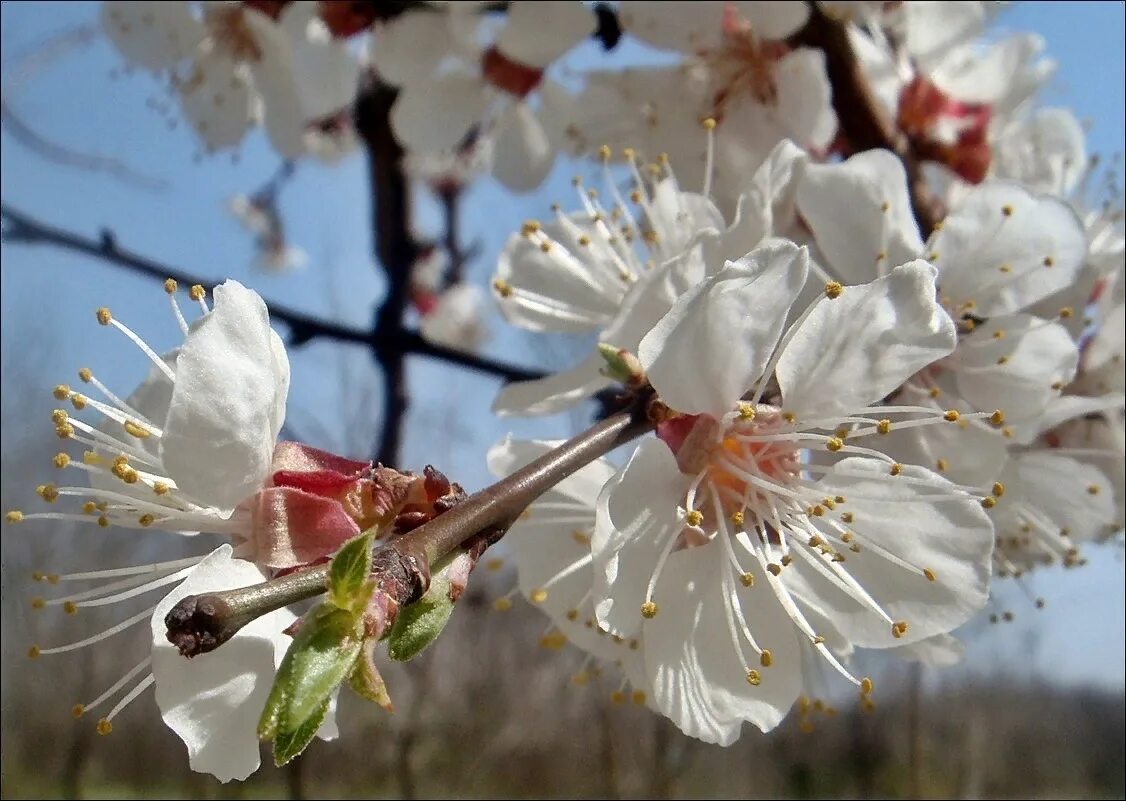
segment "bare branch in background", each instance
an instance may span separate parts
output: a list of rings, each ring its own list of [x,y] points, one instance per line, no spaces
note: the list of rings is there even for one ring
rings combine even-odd
[[[508,364],[455,350],[426,341],[415,331],[400,329],[386,333],[366,330],[319,318],[284,306],[269,304],[271,319],[283,323],[290,328],[290,345],[299,345],[316,338],[326,338],[376,348],[397,349],[404,354],[418,354],[510,381],[543,377],[541,371]],[[215,282],[120,248],[114,233],[105,228],[98,240],[46,224],[1,202],[0,213],[4,226],[1,239],[5,242],[24,244],[47,244],[87,255],[160,281],[171,278],[187,285],[210,285]]]
[[[12,101],[20,89],[56,60],[78,48],[90,45],[98,36],[97,27],[87,25],[68,30],[49,39],[17,60],[0,87],[0,122],[15,140],[46,160],[65,166],[108,174],[117,179],[143,189],[154,191],[166,189],[169,185],[166,180],[138,172],[121,160],[111,156],[80,151],[53,140],[37,131],[15,108]]]

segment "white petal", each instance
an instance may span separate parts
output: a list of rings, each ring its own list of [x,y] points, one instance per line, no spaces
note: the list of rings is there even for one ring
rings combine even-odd
[[[493,132],[495,139],[493,155],[494,159],[492,173],[507,188],[516,191],[530,191],[539,185],[551,170],[555,155],[553,147],[536,114],[526,102],[512,102],[498,118]]]
[[[909,51],[927,70],[940,61],[950,50],[980,34],[985,24],[985,16],[982,4],[978,2],[944,2],[940,0],[922,0],[903,5],[905,45]]]
[[[526,0],[515,0],[508,5],[507,23],[497,36],[496,47],[507,58],[531,67],[546,67],[593,33],[597,26],[596,18],[589,8],[576,0],[557,0],[553,2],[530,2]]]
[[[397,138],[411,151],[438,152],[455,148],[462,140],[471,127],[483,118],[487,104],[485,86],[479,76],[455,73],[442,76],[432,81],[413,82],[402,89],[391,113],[391,123]]]
[[[317,3],[291,3],[283,8],[278,23],[289,35],[291,40],[293,71],[296,91],[305,122],[323,118],[350,107],[355,98],[359,74],[359,63],[349,50],[345,41],[334,39],[317,12]]]
[[[184,116],[196,131],[209,151],[232,147],[239,143],[250,126],[255,98],[245,71],[232,61],[219,54],[195,63],[188,78],[178,85],[181,106]]]
[[[846,285],[869,281],[889,268],[918,257],[924,247],[912,212],[905,171],[900,160],[887,150],[869,150],[853,156],[842,164],[822,165],[808,164],[797,188],[797,200],[800,211],[837,277]]]
[[[691,3],[656,4],[639,0],[623,0],[619,5],[619,16],[623,30],[649,44],[659,48],[678,50],[689,53],[717,47],[722,42],[724,9],[725,3],[714,0],[703,0]]]
[[[594,562],[594,584],[592,593],[598,622],[611,633],[626,636],[633,634],[642,623],[641,609],[649,582],[662,552],[681,527],[676,506],[683,496],[692,478],[679,471],[672,453],[664,442],[650,437],[640,444],[627,464],[605,486],[598,500],[595,530],[591,545]]]
[[[1087,168],[1085,133],[1081,125],[1070,110],[1062,108],[1043,108],[1035,111],[1029,118],[1020,120],[1006,127],[995,146],[993,168],[997,177],[1016,180],[1035,190],[1064,196],[1071,192]]]
[[[818,483],[828,495],[843,495],[853,518],[848,527],[857,533],[860,552],[848,552],[842,566],[881,606],[894,621],[906,621],[909,627],[902,637],[894,637],[887,621],[833,583],[823,579],[800,559],[793,562],[816,589],[815,598],[839,630],[857,646],[878,648],[904,645],[953,630],[982,608],[987,600],[994,535],[992,522],[976,497],[937,502],[913,498],[941,493],[950,485],[944,478],[924,468],[904,465],[901,476],[927,481],[923,484],[907,484],[889,475],[885,461],[852,457],[843,460]],[[867,540],[915,569],[909,568],[864,545]],[[921,572],[929,568],[937,578],[930,582]],[[808,590],[802,596],[812,599]]]
[[[675,409],[687,413],[708,413],[719,418],[760,378],[780,337],[789,308],[805,281],[808,264],[807,250],[778,239],[731,263],[713,277],[682,296],[641,342],[638,355],[661,399]]]
[[[284,406],[289,384],[289,364],[279,338],[269,326],[267,310],[260,296],[235,281],[228,281],[214,289],[214,310],[194,324],[176,360],[177,379],[161,443],[162,462],[179,488],[197,501],[222,509],[231,509],[259,488],[269,473],[274,444],[284,419]]]
[[[743,639],[736,644],[727,623],[722,576],[731,569],[721,544],[714,542],[672,554],[658,586],[659,597],[667,599],[654,618],[643,623],[645,661],[657,707],[686,734],[711,743],[730,745],[738,738],[743,720],[765,732],[779,725],[802,689],[803,675],[798,639],[789,618],[767,586],[767,577],[754,566],[748,570],[755,578],[754,588],[738,590],[749,628],[759,646],[772,652],[773,666],[760,669],[757,655]],[[759,686],[749,684],[743,664],[754,665],[761,675]]]
[[[734,2],[734,6],[738,11],[751,25],[758,36],[770,40],[784,39],[797,31],[808,20],[809,10],[805,4],[790,2],[786,0],[757,0],[753,2]]]
[[[540,379],[512,383],[505,386],[498,394],[492,405],[492,412],[502,417],[517,415],[526,416],[538,416],[554,414],[569,408],[614,383],[601,372],[606,361],[596,352],[575,367],[569,370]]]
[[[370,52],[371,62],[383,80],[393,85],[402,86],[413,81],[427,81],[451,49],[451,38],[447,14],[419,11],[414,13],[406,13],[376,26],[371,33]]]
[[[153,642],[152,663],[157,703],[166,724],[182,738],[188,748],[191,769],[212,774],[222,781],[243,780],[259,767],[258,720],[271,687],[275,669],[275,649],[279,641],[284,649],[290,639],[281,632],[293,615],[279,611],[254,619],[220,649],[187,660],[167,641],[164,617],[177,602],[186,595],[244,587],[267,579],[252,563],[231,558],[232,548],[225,544],[204,559],[181,584],[158,604],[151,620]]]
[[[1079,352],[1065,328],[1057,323],[1022,314],[994,317],[978,326],[960,342],[951,368],[955,374],[959,392],[970,404],[982,411],[1003,410],[1010,425],[1038,417],[1059,393],[1058,386],[1071,382],[1078,364]],[[1036,434],[1031,430],[1027,440]]]
[[[800,418],[822,417],[848,413],[875,403],[903,384],[912,374],[953,351],[956,341],[955,325],[934,299],[934,269],[924,261],[916,261],[896,268],[884,277],[865,285],[845,287],[842,294],[834,300],[824,296],[792,337],[781,356],[776,371],[786,408]]]
[[[189,3],[176,1],[170,2],[125,2],[121,0],[108,0],[102,4],[100,18],[102,26],[109,38],[127,60],[147,69],[155,71],[171,67],[194,54],[205,37],[204,26],[193,15]]]
[[[916,661],[928,666],[945,667],[956,665],[964,659],[965,649],[961,641],[948,634],[930,637],[915,643],[897,648],[892,652],[896,655],[910,661]]]
[[[1074,280],[1087,252],[1087,240],[1081,223],[1070,206],[1058,198],[1034,194],[1014,183],[992,180],[973,189],[959,207],[948,216],[928,244],[931,260],[939,269],[941,292],[952,308],[971,302],[973,314],[984,317],[1016,312],[1066,287]]]
[[[999,436],[984,432],[972,425],[965,428],[957,424],[941,423],[933,425],[902,429],[893,425],[890,433],[878,440],[879,450],[902,464],[914,464],[936,469],[941,462],[944,467],[943,476],[962,485],[987,487],[998,479],[1007,460],[1006,441]]]
[[[999,502],[999,508],[1007,502],[1019,508],[1023,505],[1029,506],[1061,530],[1066,530],[1072,542],[1080,543],[1096,540],[1116,520],[1115,493],[1109,483],[1107,475],[1097,467],[1070,457],[1043,451],[1031,451],[1013,456],[1009,470],[1005,475],[1006,495]],[[1093,494],[1090,490],[1091,486],[1098,488]],[[1015,492],[1009,494],[1010,484]]]

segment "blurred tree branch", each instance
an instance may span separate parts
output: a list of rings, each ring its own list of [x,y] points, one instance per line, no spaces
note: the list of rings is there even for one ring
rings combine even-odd
[[[46,244],[90,256],[157,280],[171,278],[188,285],[210,283],[205,279],[127,250],[118,245],[115,234],[106,228],[96,239],[47,224],[4,203],[0,203],[0,218],[3,222],[2,241],[19,244]],[[509,381],[542,377],[541,371],[508,364],[458,351],[426,341],[417,332],[405,329],[393,332],[386,346],[399,348],[403,353],[422,355]],[[301,345],[317,337],[373,347],[377,336],[372,331],[322,319],[272,302],[269,306],[271,319],[284,323],[290,330],[290,345]]]

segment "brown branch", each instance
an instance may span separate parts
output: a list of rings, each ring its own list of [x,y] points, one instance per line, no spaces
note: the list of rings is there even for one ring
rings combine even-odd
[[[512,365],[459,351],[429,342],[416,332],[404,329],[388,336],[326,320],[271,302],[268,306],[271,319],[282,322],[290,329],[290,345],[300,345],[314,338],[324,338],[371,347],[380,346],[397,349],[406,354],[417,354],[510,381],[525,380],[543,377],[542,371]],[[103,229],[100,238],[87,237],[43,222],[0,202],[0,217],[3,221],[2,242],[21,244],[46,244],[86,255],[159,281],[172,278],[186,285],[214,285],[215,281],[201,277],[125,249],[118,245],[116,236],[109,229]]]
[[[888,116],[874,94],[869,81],[848,39],[847,24],[828,15],[814,2],[809,2],[810,14],[807,24],[790,39],[791,45],[817,48],[825,53],[826,69],[832,92],[832,101],[841,132],[854,152],[876,149],[887,149],[898,156],[906,171],[914,215],[924,239],[932,233],[939,218],[936,204],[922,173],[920,160],[907,139]]]
[[[498,540],[538,496],[611,450],[654,429],[650,413],[653,396],[651,389],[636,392],[629,407],[603,420],[495,484],[480,491],[425,524],[382,545],[374,553],[372,574],[387,609],[396,610],[420,598],[428,589],[431,566],[475,537],[483,537],[488,545]],[[168,638],[188,657],[218,648],[251,620],[301,600],[325,593],[330,565],[324,564],[249,587],[184,598],[167,615]]]

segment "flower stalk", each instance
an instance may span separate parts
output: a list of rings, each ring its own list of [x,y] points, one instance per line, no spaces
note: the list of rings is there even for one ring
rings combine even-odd
[[[651,408],[655,400],[651,389],[638,391],[628,407],[604,419],[504,479],[472,495],[463,502],[421,526],[379,547],[374,553],[372,574],[378,592],[389,602],[385,608],[398,609],[420,598],[429,587],[431,565],[481,534],[489,545],[497,541],[536,498],[581,468],[620,446],[654,429],[656,423]],[[167,615],[168,639],[188,658],[217,649],[246,624],[260,616],[326,591],[329,565],[324,564],[244,588],[183,598]]]

